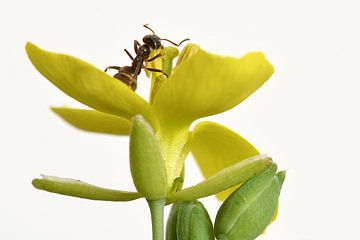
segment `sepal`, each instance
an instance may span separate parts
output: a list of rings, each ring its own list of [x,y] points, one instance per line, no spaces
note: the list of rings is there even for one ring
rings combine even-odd
[[[130,136],[130,168],[134,184],[139,193],[141,193],[147,200],[158,200],[166,197],[168,188],[165,164],[158,141],[151,126],[141,115],[134,116]]]
[[[69,196],[87,199],[91,200],[112,201],[131,201],[142,197],[139,193],[135,192],[130,192],[110,189],[99,187],[74,179],[51,176],[42,175],[42,178],[37,178],[32,181],[32,185],[37,189],[59,194]]]
[[[168,196],[168,202],[193,200],[209,196],[225,190],[237,184],[242,183],[254,176],[264,171],[270,166],[272,162],[272,158],[262,155],[258,155],[244,160],[227,168],[225,168],[196,185],[188,188],[183,189],[182,191],[176,192]]]

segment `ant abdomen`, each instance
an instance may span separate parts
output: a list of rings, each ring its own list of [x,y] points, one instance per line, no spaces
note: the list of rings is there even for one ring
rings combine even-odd
[[[127,85],[134,91],[136,90],[137,86],[137,76],[133,74],[132,69],[132,67],[128,66],[123,66],[125,67],[121,67],[120,69],[113,77],[121,81]]]

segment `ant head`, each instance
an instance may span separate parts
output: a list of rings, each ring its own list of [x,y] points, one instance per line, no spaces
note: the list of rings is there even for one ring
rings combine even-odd
[[[148,34],[150,35],[147,35],[143,37],[143,41],[145,44],[149,44],[151,48],[155,50],[160,48],[162,46],[160,37],[156,36],[158,35],[152,34]]]
[[[151,48],[155,50],[160,48],[162,46],[161,43],[161,39],[155,34],[154,30],[149,27],[148,24],[142,25],[153,33],[148,35],[147,35],[143,37],[143,42],[146,44],[150,45]]]

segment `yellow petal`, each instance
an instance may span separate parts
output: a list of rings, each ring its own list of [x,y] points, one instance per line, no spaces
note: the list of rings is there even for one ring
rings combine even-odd
[[[176,66],[180,65],[181,63],[188,59],[202,49],[198,45],[191,43],[189,43],[184,47],[179,56],[177,61]]]
[[[27,43],[26,47],[26,51],[31,62],[39,72],[63,92],[84,104],[99,111],[119,116],[128,119],[137,114],[142,114],[150,123],[155,124],[155,122],[150,105],[143,99],[137,95],[127,86],[123,83],[91,65],[77,58],[67,55],[54,53],[43,50],[31,43]]]
[[[172,126],[171,123],[167,123],[160,126],[158,131],[156,133],[159,143],[161,147],[163,157],[165,161],[167,176],[168,184],[175,187],[176,190],[177,183],[176,179],[181,177],[184,166],[184,161],[188,154],[189,150],[187,144],[189,136],[189,132],[188,128],[179,128],[175,125]]]
[[[179,53],[178,49],[174,47],[166,47],[162,49],[161,50],[162,58],[162,63],[160,66],[150,67],[157,68],[161,67],[161,68],[169,77],[172,73],[173,63],[173,59],[177,57]],[[160,73],[156,74],[153,71],[151,79],[152,79],[150,94],[150,99],[149,101],[151,105],[155,96],[158,90],[161,86],[163,82],[167,80],[167,78],[164,74]],[[150,62],[150,63],[158,61],[159,60],[155,60]]]
[[[118,135],[129,135],[131,124],[129,120],[123,118],[93,110],[78,109],[62,107],[53,107],[52,110],[60,117],[68,123],[73,126],[82,130],[99,133],[102,133]]]
[[[191,45],[188,49],[189,54],[185,54],[182,61],[175,67],[171,76],[164,82],[154,98],[153,105],[157,116],[159,120],[159,129],[156,133],[162,148],[168,174],[168,178],[169,184],[174,179],[180,176],[181,171],[183,167],[183,160],[187,153],[188,128],[193,121],[199,118],[225,111],[233,107],[242,101],[258,88],[270,77],[273,72],[273,67],[264,57],[262,53],[250,53],[241,58],[222,57],[208,53]]]
[[[160,57],[154,60],[149,62],[145,62],[145,66],[149,68],[162,69],[162,58]],[[157,78],[155,77],[161,75],[161,73],[160,73],[149,71],[145,69],[145,70],[147,77],[152,78],[150,79]],[[151,50],[151,52],[148,59],[152,58],[161,53],[161,49],[156,49],[158,50]]]
[[[223,126],[212,122],[201,122],[195,126],[194,130],[191,132],[190,143],[190,149],[200,168],[205,178],[207,178],[215,174],[223,169],[243,160],[259,154],[258,150],[246,140],[238,134]],[[239,186],[235,186],[217,195],[220,200],[226,199],[229,194]]]
[[[260,87],[272,74],[274,70],[271,64],[267,61],[262,53],[258,52],[253,52],[248,54],[241,58],[225,57],[211,54],[199,49],[195,54],[175,68],[173,74],[163,83],[154,100],[154,106],[161,119],[161,124],[166,123],[173,124],[178,122],[183,125],[189,124],[193,121],[199,118],[219,113],[230,109],[240,103]]]

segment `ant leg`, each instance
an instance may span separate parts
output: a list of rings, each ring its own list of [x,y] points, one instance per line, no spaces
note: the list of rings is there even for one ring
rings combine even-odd
[[[111,66],[107,67],[104,71],[105,72],[107,72],[108,69],[114,69],[119,71],[121,67],[117,66]]]
[[[138,52],[138,50],[141,45],[137,40],[134,40],[134,48],[136,55]]]
[[[163,55],[160,53],[151,58],[147,60],[146,61],[146,62],[150,62],[158,58],[159,57],[161,57]]]
[[[132,61],[134,60],[133,56],[125,49],[124,50],[129,57]]]
[[[149,68],[143,66],[145,70],[147,70],[153,72],[160,72],[164,74],[167,78],[169,77],[167,73],[166,73],[162,70],[159,69]]]
[[[168,39],[160,39],[166,41],[167,41],[178,47],[179,46],[183,43],[183,42],[188,41],[191,39],[187,38],[183,40],[179,43],[178,44]]]

